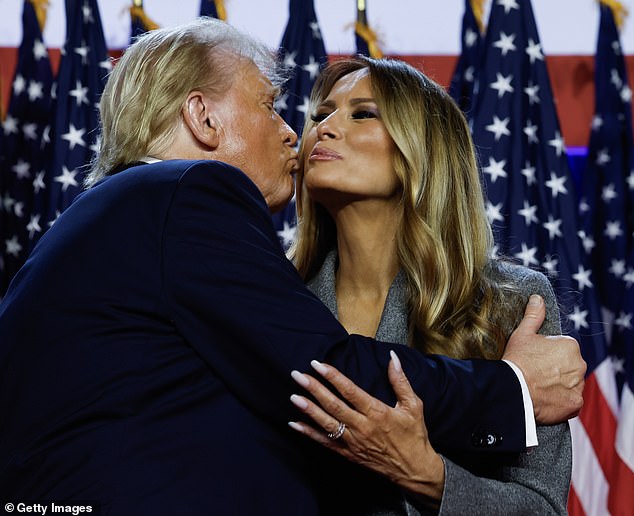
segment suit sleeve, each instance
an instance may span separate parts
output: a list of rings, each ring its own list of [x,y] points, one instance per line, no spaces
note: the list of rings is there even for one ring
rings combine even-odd
[[[540,514],[547,515],[567,515],[567,498],[570,484],[572,451],[570,433],[568,423],[558,425],[537,427],[539,445],[526,453],[520,454],[516,462],[499,468],[497,479],[478,477],[445,457],[445,486],[439,514],[444,516],[465,514],[482,515]],[[556,300],[552,289],[548,281],[542,274],[526,272],[522,280],[522,288],[527,298],[531,293],[538,293],[544,298],[547,308],[547,316],[540,333],[552,335],[560,333],[560,323]]]
[[[299,416],[288,400],[297,387],[290,377],[291,370],[310,371],[310,360],[315,359],[334,365],[366,391],[392,405],[396,399],[386,376],[390,350],[396,346],[355,335],[349,335],[324,306],[306,288],[293,266],[283,255],[263,198],[253,183],[239,170],[220,163],[198,162],[185,171],[174,193],[165,221],[162,252],[163,300],[177,330],[196,351],[231,393],[250,409],[275,424],[283,425]],[[519,381],[505,363],[480,360],[459,361],[437,356],[427,356],[399,345],[398,353],[414,389],[425,402],[425,412],[432,442],[441,449],[474,451],[472,434],[477,431],[492,431],[503,437],[496,448],[481,451],[521,451],[525,445],[524,415]]]

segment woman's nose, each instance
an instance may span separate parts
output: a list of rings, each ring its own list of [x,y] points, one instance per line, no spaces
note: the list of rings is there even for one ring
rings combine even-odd
[[[320,139],[336,138],[338,136],[339,132],[335,118],[335,114],[333,112],[323,120],[318,123],[317,128],[317,134]]]

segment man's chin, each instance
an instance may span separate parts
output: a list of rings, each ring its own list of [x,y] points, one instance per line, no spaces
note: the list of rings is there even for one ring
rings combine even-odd
[[[271,200],[267,202],[269,209],[270,213],[273,214],[277,213],[284,209],[289,203],[293,199],[294,187],[292,187],[289,191],[288,195],[284,197],[280,196],[276,196],[276,198]]]

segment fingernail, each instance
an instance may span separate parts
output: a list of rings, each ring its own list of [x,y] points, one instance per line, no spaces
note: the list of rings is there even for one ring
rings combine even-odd
[[[316,360],[311,360],[311,365],[318,373],[322,375],[326,375],[328,371],[327,367],[322,364]]]
[[[302,410],[305,410],[308,406],[308,404],[305,399],[297,395],[293,394],[290,398],[290,401],[297,407]]]
[[[294,369],[291,373],[292,378],[301,386],[305,388],[309,385],[309,380],[307,376],[300,372]]]
[[[400,360],[396,354],[393,350],[390,350],[390,355],[392,360],[394,364],[395,369],[399,372],[402,372],[402,366]]]
[[[534,294],[530,296],[528,304],[532,306],[539,306],[542,302],[542,300],[541,296]]]
[[[302,425],[296,422],[290,421],[292,422],[288,422],[288,425],[293,429],[299,432],[302,432],[303,434],[304,429]]]

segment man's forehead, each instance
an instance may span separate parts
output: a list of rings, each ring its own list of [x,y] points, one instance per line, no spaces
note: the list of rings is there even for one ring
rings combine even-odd
[[[244,63],[241,68],[239,81],[243,84],[253,93],[259,97],[276,97],[279,93],[279,87],[273,85],[271,81],[256,65],[256,64],[249,60]]]

